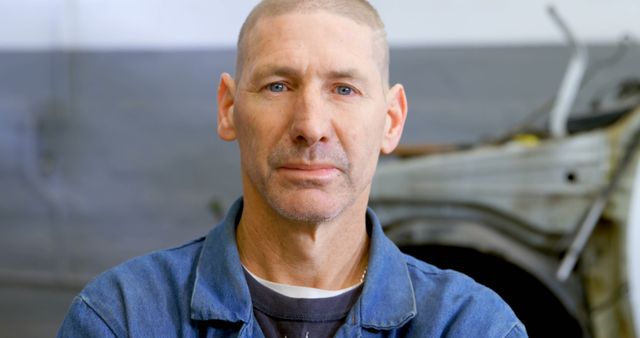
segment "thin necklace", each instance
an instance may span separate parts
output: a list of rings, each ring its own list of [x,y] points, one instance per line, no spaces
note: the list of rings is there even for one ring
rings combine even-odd
[[[365,268],[361,277],[360,282],[360,283],[364,283],[365,277],[367,273],[367,268]]]

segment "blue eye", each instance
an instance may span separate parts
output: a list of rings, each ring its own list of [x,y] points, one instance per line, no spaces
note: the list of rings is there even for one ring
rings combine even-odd
[[[286,88],[284,84],[280,82],[276,82],[268,85],[268,89],[272,92],[281,92],[285,91]]]
[[[353,93],[353,89],[347,86],[339,86],[336,88],[336,92],[337,94],[347,96],[352,94]]]

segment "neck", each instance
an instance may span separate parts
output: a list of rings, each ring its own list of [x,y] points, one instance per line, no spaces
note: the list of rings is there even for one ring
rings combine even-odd
[[[332,290],[347,288],[360,282],[367,265],[369,240],[366,230],[366,204],[360,208],[348,208],[340,215],[333,220],[320,224],[301,223],[286,219],[272,212],[259,212],[261,208],[246,200],[236,234],[241,261],[252,273],[264,279],[278,283]]]

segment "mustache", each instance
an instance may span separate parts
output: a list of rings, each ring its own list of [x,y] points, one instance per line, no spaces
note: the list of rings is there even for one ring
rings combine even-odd
[[[316,144],[310,147],[309,146],[287,145],[280,145],[272,151],[268,158],[268,164],[273,168],[277,168],[291,162],[309,164],[318,163],[329,164],[344,172],[348,171],[351,166],[345,151],[341,146],[321,144]]]

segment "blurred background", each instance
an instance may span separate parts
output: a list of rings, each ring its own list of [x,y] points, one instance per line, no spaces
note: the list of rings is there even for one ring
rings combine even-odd
[[[53,337],[74,295],[95,275],[125,260],[150,251],[170,247],[206,234],[241,192],[237,146],[217,140],[215,94],[219,73],[234,70],[236,36],[244,18],[257,1],[186,0],[0,0],[0,337]],[[607,68],[582,88],[575,111],[588,111],[594,97],[605,96],[624,78],[640,78],[640,49],[636,46],[640,32],[640,3],[636,0],[589,1],[430,0],[373,1],[386,24],[391,48],[391,80],[406,85],[410,110],[403,145],[425,144],[470,143],[497,136],[514,126],[556,93],[572,51],[547,13],[548,4],[553,4],[577,37],[588,45],[592,63],[602,59]]]

